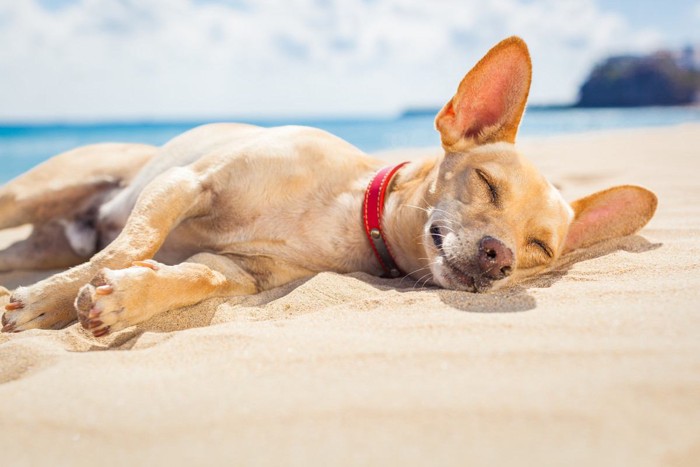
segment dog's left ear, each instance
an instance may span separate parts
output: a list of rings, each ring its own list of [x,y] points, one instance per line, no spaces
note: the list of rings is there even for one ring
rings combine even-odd
[[[563,253],[589,246],[608,239],[630,235],[634,233],[646,225],[653,215],[657,206],[657,198],[655,194],[641,187],[627,185],[614,187],[585,197],[572,203],[575,215],[567,235]]]
[[[494,46],[461,81],[456,94],[443,108],[436,117],[435,124],[441,135],[442,144],[447,152],[464,152],[473,146],[497,141],[514,142],[519,124],[524,111],[530,87],[532,70],[530,56],[526,45],[523,40],[517,37],[511,37]]]

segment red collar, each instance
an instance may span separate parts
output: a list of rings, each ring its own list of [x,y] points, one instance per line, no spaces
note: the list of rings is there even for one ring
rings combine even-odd
[[[385,198],[392,180],[397,171],[409,162],[404,162],[395,166],[389,166],[382,169],[372,178],[366,190],[363,206],[363,217],[366,234],[375,255],[387,277],[398,277],[403,274],[393,258],[391,251],[385,239],[382,231],[381,222],[384,206]]]

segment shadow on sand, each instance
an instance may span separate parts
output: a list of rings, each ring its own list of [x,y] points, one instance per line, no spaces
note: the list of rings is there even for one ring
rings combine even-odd
[[[528,289],[539,288],[549,288],[565,276],[575,264],[601,257],[620,251],[635,253],[642,253],[660,248],[662,243],[653,243],[638,235],[634,235],[602,242],[586,249],[575,251],[561,258],[553,269],[506,289],[484,294],[474,294],[441,289],[429,289],[438,294],[442,302],[451,307],[460,310],[469,312],[490,313],[518,312],[531,310],[537,307],[536,299],[528,293]]]
[[[394,290],[400,293],[419,292],[437,295],[440,301],[452,308],[466,312],[483,313],[501,313],[529,311],[537,307],[536,299],[528,293],[529,289],[550,287],[563,278],[575,264],[622,251],[634,253],[642,253],[660,248],[662,243],[652,243],[637,234],[600,243],[589,248],[573,252],[561,258],[555,268],[538,276],[506,289],[483,294],[468,293],[431,287],[418,287],[414,281],[403,279],[382,279],[362,273],[355,273],[346,275],[363,283],[366,288],[382,291]],[[138,341],[142,347],[141,336],[146,332],[165,333],[210,325],[222,305],[242,316],[254,308],[258,316],[261,309],[268,309],[258,319],[279,319],[319,310],[329,305],[321,301],[319,306],[286,314],[273,311],[283,301],[295,302],[293,293],[306,293],[305,289],[313,286],[314,276],[292,282],[283,286],[251,296],[231,298],[214,298],[192,306],[169,311],[139,325],[120,332],[97,342],[75,324],[70,333],[85,334],[84,338],[91,341],[84,350],[131,349]],[[2,284],[11,287],[30,284],[59,271],[19,271],[8,275],[13,281],[6,281]],[[0,288],[0,305],[4,305],[8,298],[7,292]],[[337,301],[357,299],[339,291]],[[381,301],[381,297],[370,298]],[[1,281],[5,274],[0,274]]]

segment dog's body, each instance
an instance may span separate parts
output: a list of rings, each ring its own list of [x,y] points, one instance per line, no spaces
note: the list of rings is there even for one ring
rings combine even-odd
[[[300,127],[263,128],[236,124],[216,124],[195,128],[159,148],[140,145],[97,145],[61,155],[6,185],[0,192],[0,229],[31,222],[36,230],[26,242],[0,253],[0,269],[78,266],[31,286],[15,290],[3,319],[3,331],[62,327],[78,318],[96,337],[132,325],[168,309],[193,304],[210,297],[253,293],[322,271],[382,273],[365,233],[361,214],[366,187],[382,164],[342,140],[320,130]],[[424,278],[439,286],[476,292],[489,290],[549,268],[562,253],[612,237],[627,235],[641,228],[653,215],[657,198],[642,188],[626,186],[607,190],[570,204],[512,146],[527,98],[531,71],[528,52],[522,41],[513,37],[497,45],[463,80],[457,93],[435,119],[446,153],[444,157],[409,163],[398,172],[382,218],[383,232],[400,269],[416,279]],[[56,177],[49,192],[33,192],[31,187]]]

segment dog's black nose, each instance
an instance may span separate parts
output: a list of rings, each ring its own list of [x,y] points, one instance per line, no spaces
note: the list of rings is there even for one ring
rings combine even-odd
[[[514,258],[513,252],[501,241],[489,236],[482,238],[479,243],[478,260],[479,267],[483,276],[487,277],[493,280],[498,280],[508,276],[512,273]]]

